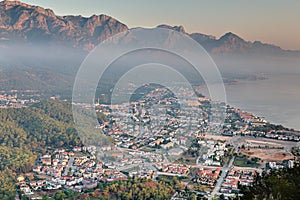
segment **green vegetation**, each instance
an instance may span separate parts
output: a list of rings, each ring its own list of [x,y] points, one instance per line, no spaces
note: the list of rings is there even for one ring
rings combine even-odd
[[[232,163],[236,166],[241,167],[259,167],[259,164],[257,163],[259,160],[259,158],[254,157],[250,159],[249,158],[248,156],[244,155],[237,155],[235,158],[234,163]]]
[[[126,200],[126,199],[130,200],[139,199],[170,199],[173,194],[175,193],[176,189],[180,189],[180,184],[179,180],[175,177],[171,179],[160,177],[158,181],[154,181],[147,179],[131,179],[124,181],[119,181],[111,183],[107,183],[101,182],[95,191],[85,193],[79,198],[88,199],[97,199],[101,200],[112,199],[122,199]]]
[[[81,143],[73,124],[71,104],[64,102],[54,101],[45,101],[28,108],[10,109],[0,109],[0,186],[0,200],[13,199],[15,195],[15,188],[16,176],[21,173],[25,173],[29,172],[34,164],[38,154],[45,153],[48,148],[55,148],[59,147],[81,145]]]
[[[300,166],[296,166],[295,168],[289,169],[284,169],[276,171],[272,171],[269,174],[265,173],[261,176],[257,176],[252,186],[250,187],[241,187],[241,193],[245,195],[241,199],[249,200],[252,199],[274,199],[289,200],[300,199],[300,189],[299,191],[300,183]]]
[[[16,178],[15,177],[15,172],[14,174],[12,170],[6,168],[5,170],[0,170],[0,186],[1,184],[0,191],[0,199],[4,199],[2,200],[9,199],[14,199],[15,195],[14,188],[15,190],[15,185],[14,183]]]
[[[42,199],[45,200],[56,200],[73,199],[78,199],[78,198],[80,195],[80,193],[70,190],[66,190],[62,191],[61,190],[57,192],[52,196],[50,197],[45,195]]]
[[[257,131],[268,132],[273,130],[277,131],[278,130],[285,130],[286,128],[281,125],[277,125],[268,123],[267,124],[261,127],[253,127],[249,129],[252,131]]]

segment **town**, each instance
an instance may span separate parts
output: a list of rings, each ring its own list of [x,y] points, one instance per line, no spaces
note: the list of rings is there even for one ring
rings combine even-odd
[[[264,119],[222,103],[213,102],[208,98],[200,96],[196,101],[189,98],[190,94],[179,88],[186,98],[180,102],[164,88],[159,88],[149,92],[140,99],[133,101],[128,104],[106,105],[99,102],[94,105],[97,112],[105,116],[95,128],[113,139],[113,144],[104,146],[81,146],[53,150],[39,157],[31,173],[18,178],[19,189],[29,198],[36,199],[59,190],[70,190],[78,192],[94,189],[101,182],[111,182],[125,180],[131,177],[142,179],[150,179],[154,181],[161,176],[171,176],[182,177],[181,181],[190,191],[209,199],[222,195],[227,198],[239,195],[240,186],[249,186],[254,180],[256,175],[274,169],[285,168],[293,168],[298,161],[298,157],[291,152],[299,149],[298,143],[300,138],[300,132],[271,124]],[[176,193],[171,199],[185,199],[180,193]],[[212,112],[217,122],[223,119],[222,123],[211,122]],[[224,119],[220,116],[224,114]]]

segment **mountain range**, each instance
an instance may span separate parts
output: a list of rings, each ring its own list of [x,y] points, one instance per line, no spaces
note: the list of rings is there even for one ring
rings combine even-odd
[[[6,43],[14,42],[45,43],[65,45],[89,51],[102,41],[111,36],[129,29],[125,24],[107,15],[94,15],[88,18],[80,16],[56,16],[53,10],[47,9],[37,6],[28,5],[19,1],[2,1],[0,4],[0,41],[2,45]],[[159,25],[158,27],[171,29],[188,35],[202,45],[209,52],[214,54],[231,53],[272,53],[281,53],[285,51],[277,46],[263,43],[258,41],[252,42],[245,41],[245,40],[235,34],[230,32],[217,39],[216,37],[199,33],[192,33],[190,34],[185,31],[183,26],[179,26]]]
[[[128,26],[114,18],[106,15],[94,15],[90,17],[76,16],[59,16],[55,14],[53,10],[23,3],[19,1],[7,1],[0,1],[0,78],[1,90],[20,89],[33,89],[45,92],[56,92],[65,93],[71,90],[76,73],[80,65],[88,53],[98,44],[108,38],[118,33],[129,30]],[[263,56],[283,56],[290,55],[299,57],[299,51],[292,51],[284,50],[277,46],[263,43],[258,41],[252,42],[247,41],[235,34],[230,32],[225,34],[219,38],[213,36],[200,33],[187,33],[183,26],[158,25],[159,28],[165,28],[180,32],[188,35],[204,47],[211,55],[219,66],[226,65],[232,65],[248,67],[250,65],[248,61],[241,62],[235,58],[254,56],[249,59],[256,61]],[[237,78],[236,74],[226,78]],[[221,61],[218,63],[218,57],[222,57]]]

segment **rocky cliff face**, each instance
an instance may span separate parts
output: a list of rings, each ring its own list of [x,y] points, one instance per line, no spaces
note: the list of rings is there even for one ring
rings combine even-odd
[[[43,42],[69,45],[87,50],[91,50],[95,45],[109,37],[120,32],[128,30],[127,26],[113,18],[105,15],[94,15],[88,18],[80,16],[58,16],[51,10],[25,4],[18,1],[2,1],[0,4],[0,38],[1,42],[16,42],[14,41],[30,42],[34,43],[43,41]]]

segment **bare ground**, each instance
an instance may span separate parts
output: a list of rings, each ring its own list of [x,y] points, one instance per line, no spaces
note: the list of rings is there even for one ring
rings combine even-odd
[[[289,159],[293,159],[294,157],[291,153],[285,150],[279,149],[245,149],[240,151],[242,153],[249,156],[250,157],[256,157],[261,159],[266,162],[275,161],[281,161]]]

